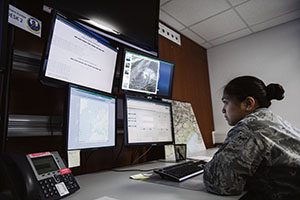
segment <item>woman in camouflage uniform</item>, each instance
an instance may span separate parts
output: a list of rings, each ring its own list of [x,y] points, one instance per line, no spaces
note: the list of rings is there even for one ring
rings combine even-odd
[[[283,98],[284,90],[280,84],[269,84],[267,87],[260,79],[250,76],[243,76],[234,79],[225,86],[222,99],[224,106],[222,110],[229,125],[234,126],[228,133],[226,138],[223,144],[214,156],[212,160],[205,165],[204,174],[204,182],[208,191],[216,194],[225,195],[235,195],[242,194],[245,190],[247,193],[240,199],[262,199],[266,200],[270,199],[274,200],[290,199],[288,200],[300,199],[300,131],[292,126],[281,118],[273,113],[268,108],[271,104],[271,99],[282,100]]]

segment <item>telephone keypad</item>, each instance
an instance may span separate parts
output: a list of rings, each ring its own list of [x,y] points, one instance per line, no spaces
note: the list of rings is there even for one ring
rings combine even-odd
[[[78,185],[77,185],[75,180],[73,176],[70,174],[66,174],[61,176],[63,177],[61,178],[62,180],[65,184],[68,190],[72,192],[73,191],[77,191],[75,190],[79,189]]]
[[[50,200],[55,199],[59,199],[60,197],[54,183],[56,182],[54,180],[51,176],[50,178],[44,179],[39,181],[40,185],[40,187],[42,190],[42,192],[45,198],[43,199],[48,199]]]
[[[72,193],[79,189],[79,187],[73,175],[69,174],[64,174],[66,175],[56,175],[52,177],[45,179],[39,181],[40,185],[40,187],[45,198],[43,199],[51,200],[60,199],[60,196],[56,187],[55,188],[55,184],[57,184],[63,182],[70,193]]]

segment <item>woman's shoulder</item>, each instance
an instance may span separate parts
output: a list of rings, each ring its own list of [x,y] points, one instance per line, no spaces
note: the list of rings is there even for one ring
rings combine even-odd
[[[300,133],[300,131],[292,126],[290,123],[284,120],[278,115],[274,114],[270,109],[266,108],[262,108],[250,114],[240,121],[240,125],[243,126],[247,126],[250,130],[251,132],[266,135],[277,135],[273,133],[276,132],[280,132],[284,133],[288,132],[292,132],[296,135]]]
[[[258,130],[264,130],[269,128],[267,127],[273,126],[274,122],[274,117],[276,118],[272,112],[272,111],[266,108],[260,108],[262,109],[258,109],[245,117],[245,118],[238,122],[232,129],[232,131],[237,132],[241,132],[242,130],[250,132],[252,136]]]
[[[244,124],[253,125],[263,124],[268,125],[268,122],[272,122],[271,123],[279,116],[274,115],[272,111],[267,108],[260,108],[256,110],[248,115],[243,119],[240,122]]]

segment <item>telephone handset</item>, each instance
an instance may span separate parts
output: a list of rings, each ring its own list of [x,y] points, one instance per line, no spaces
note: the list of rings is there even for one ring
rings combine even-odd
[[[77,182],[71,172],[69,168],[66,168],[58,152],[45,152],[41,153],[30,154],[26,155],[22,153],[5,153],[1,155],[1,163],[3,170],[1,173],[4,173],[8,178],[8,184],[10,185],[11,193],[14,194],[14,199],[21,200],[53,200],[60,199],[65,196],[73,193],[80,188]]]

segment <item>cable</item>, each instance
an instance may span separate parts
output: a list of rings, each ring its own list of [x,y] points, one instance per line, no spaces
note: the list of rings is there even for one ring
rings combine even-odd
[[[125,172],[136,171],[145,172],[152,171],[156,169],[159,169],[157,168],[154,168],[150,169],[144,169],[146,170],[140,169],[127,169],[129,170],[124,169],[124,170],[113,169],[110,171],[119,172]]]
[[[49,117],[49,127],[51,135],[52,138],[54,136],[53,125],[53,117],[51,114]]]
[[[115,163],[120,156],[122,151],[124,147],[124,140],[122,140],[121,148],[120,149],[116,157],[113,162],[114,165]]]
[[[153,145],[151,145],[145,152],[132,162],[132,166],[134,164],[140,159],[144,156],[152,149]]]
[[[131,157],[130,162],[132,165],[134,161],[134,159],[136,156],[137,154],[138,156],[138,149],[141,147],[135,147],[131,153]]]
[[[92,150],[90,150],[92,151],[88,153],[90,154],[86,153],[85,163],[85,167],[83,168],[85,168],[85,172],[88,173],[88,161],[91,156],[95,151],[96,153],[96,150],[94,149]]]
[[[181,153],[179,148],[175,150],[178,152],[176,153],[178,153],[180,158],[182,158],[179,160],[185,160],[187,158],[181,154],[183,153]]]

